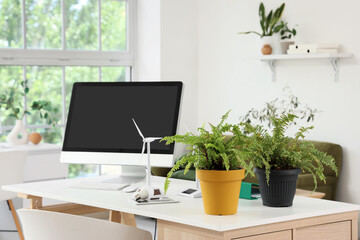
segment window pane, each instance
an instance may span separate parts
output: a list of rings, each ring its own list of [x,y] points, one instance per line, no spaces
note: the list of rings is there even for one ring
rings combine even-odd
[[[71,97],[73,83],[78,82],[95,82],[99,81],[99,77],[98,79],[99,74],[98,67],[66,67],[66,109],[69,109],[69,105]]]
[[[3,128],[2,133],[0,133],[0,142],[6,142],[7,135],[9,134],[11,130],[4,130]]]
[[[9,89],[14,86],[16,86],[15,84],[17,83],[17,90],[15,96],[15,107],[20,109],[21,111],[19,112],[23,112],[23,105],[24,101],[22,96],[21,94],[23,91],[22,87],[18,85],[22,80],[23,78],[22,73],[23,75],[23,68],[20,66],[0,66],[0,95],[5,93],[5,92],[9,93]],[[5,110],[3,105],[1,109],[1,116],[2,126],[11,126],[15,125],[15,119],[16,118],[8,116],[13,112],[10,110]],[[22,113],[21,115],[20,113],[19,118],[21,118]]]
[[[7,48],[19,48],[23,47],[22,41],[22,15],[21,11],[22,9],[21,4],[21,0],[0,0],[0,47]]]
[[[99,165],[93,165],[75,164],[70,164],[69,167],[69,173],[68,177],[71,178],[79,177],[83,177],[98,176],[99,174]]]
[[[95,50],[98,50],[98,5],[97,0],[65,0],[66,8],[66,45],[67,49]]]
[[[28,48],[53,49],[58,49],[62,47],[61,40],[61,28],[62,24],[61,5],[61,0],[26,0],[26,9],[27,19],[26,24],[27,30],[26,34],[27,38],[27,44]]]
[[[62,144],[63,138],[62,140],[63,128],[61,127],[55,127],[51,128],[44,128],[28,129],[28,131],[30,134],[36,132],[40,134],[41,134],[42,138],[41,142],[46,143]]]
[[[52,107],[57,108],[59,112],[55,113],[51,112],[49,117],[54,117],[61,121],[62,113],[62,67],[30,66],[25,69],[27,69],[27,75],[28,85],[30,90],[27,96],[27,101],[28,109],[31,109],[31,106],[34,101],[44,100],[52,102]],[[36,112],[30,110],[32,116],[28,116],[28,124],[48,124],[46,120],[40,118],[40,113]]]
[[[127,1],[111,0],[102,0],[101,5],[101,32],[102,50],[127,50]]]
[[[119,82],[130,81],[129,76],[130,75],[126,73],[129,72],[129,68],[127,67],[102,67],[102,82]]]

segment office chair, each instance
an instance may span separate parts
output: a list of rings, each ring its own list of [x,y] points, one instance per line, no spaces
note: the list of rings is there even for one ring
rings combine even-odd
[[[117,223],[86,217],[55,212],[30,209],[21,209],[16,212],[18,212],[23,228],[24,235],[26,240],[74,240],[84,239],[89,240],[129,240],[127,239],[136,240],[151,240],[152,236],[150,232],[129,226]]]
[[[0,152],[0,201],[7,201],[13,217],[20,239],[24,240],[20,224],[13,204],[12,199],[18,195],[15,193],[1,190],[1,186],[4,185],[14,184],[18,184],[23,182],[23,176],[25,161],[28,152],[22,151],[9,151],[7,152]]]

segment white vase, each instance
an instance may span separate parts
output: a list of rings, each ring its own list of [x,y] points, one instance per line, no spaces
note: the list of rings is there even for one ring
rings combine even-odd
[[[281,50],[281,54],[287,54],[287,50],[289,49],[289,46],[294,44],[296,42],[287,40],[282,40],[281,42],[280,40]]]
[[[260,38],[259,43],[259,51],[262,56],[261,48],[262,49],[265,44],[266,44],[270,45],[272,49],[272,53],[270,54],[281,54],[280,39],[280,35],[276,34],[277,35],[269,36],[265,36]]]
[[[27,144],[29,141],[29,135],[26,128],[24,127],[23,122],[22,120],[16,120],[16,123],[14,127],[7,137],[7,142],[8,142],[13,145]]]

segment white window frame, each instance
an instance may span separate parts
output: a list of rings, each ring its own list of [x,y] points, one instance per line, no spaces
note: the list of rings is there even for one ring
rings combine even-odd
[[[135,7],[136,3],[135,0],[117,0],[127,2],[127,49],[124,51],[102,51],[101,40],[101,2],[107,0],[97,0],[99,5],[98,10],[99,10],[98,33],[99,50],[66,50],[66,43],[65,28],[62,27],[62,49],[60,50],[27,49],[26,32],[25,0],[22,0],[22,9],[23,13],[22,22],[23,27],[22,31],[23,39],[23,48],[19,49],[14,48],[12,49],[0,49],[0,65],[24,65],[59,66],[128,66],[130,67],[134,65],[135,51],[135,43],[134,39],[135,35],[135,23],[136,15]],[[65,25],[65,0],[61,0],[62,10],[62,26]]]
[[[62,49],[28,49],[26,35],[26,21],[25,0],[22,0],[22,22],[23,48],[0,48],[0,66],[23,66],[23,80],[26,80],[26,66],[61,66],[63,71],[62,78],[62,122],[56,127],[64,127],[66,123],[66,107],[65,68],[69,66],[80,66],[99,67],[99,74],[98,78],[101,82],[101,67],[130,67],[126,77],[131,81],[133,68],[135,61],[135,52],[136,12],[136,0],[116,0],[127,2],[127,49],[123,51],[102,51],[101,40],[101,2],[107,0],[97,0],[98,4],[99,17],[98,22],[98,38],[99,50],[66,50],[65,20],[65,0],[61,0],[62,22],[62,32],[61,36],[62,42]],[[27,128],[51,128],[51,125],[27,125],[26,114],[24,118],[24,123]],[[13,129],[13,126],[3,126],[2,131]],[[24,100],[25,107],[27,103],[25,98]]]

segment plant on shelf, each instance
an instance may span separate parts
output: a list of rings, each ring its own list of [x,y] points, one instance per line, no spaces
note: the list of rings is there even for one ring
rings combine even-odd
[[[167,145],[175,142],[180,143],[187,144],[189,152],[182,159],[177,162],[169,172],[165,181],[164,189],[166,193],[170,183],[169,179],[172,175],[174,171],[178,170],[181,166],[185,166],[185,175],[191,166],[195,166],[201,187],[205,211],[208,214],[220,214],[227,215],[236,213],[241,183],[241,181],[244,177],[246,169],[252,174],[252,163],[248,164],[242,157],[241,141],[245,141],[247,137],[239,134],[230,136],[225,136],[226,133],[234,133],[238,128],[238,126],[229,124],[225,122],[228,117],[230,110],[222,118],[218,125],[214,125],[210,124],[211,131],[206,130],[204,126],[198,128],[198,134],[194,134],[189,132],[184,135],[178,135],[165,137],[160,141],[165,141]],[[230,198],[231,206],[224,203]]]
[[[263,108],[258,110],[253,108],[250,110],[243,116],[239,119],[243,122],[251,123],[254,121],[258,121],[262,124],[263,123],[267,123],[268,127],[272,127],[272,118],[278,118],[283,115],[292,114],[298,116],[298,118],[295,118],[292,124],[297,125],[297,119],[301,120],[305,120],[306,122],[310,122],[314,121],[316,114],[320,113],[321,111],[315,108],[312,108],[307,105],[302,104],[299,100],[299,98],[292,94],[287,85],[283,90],[286,95],[282,98],[277,98],[271,101],[267,102]]]
[[[300,127],[293,138],[286,136],[285,133],[289,126],[298,117],[292,114],[287,114],[277,118],[275,117],[271,118],[273,128],[270,133],[260,125],[254,126],[249,123],[240,123],[249,137],[243,147],[243,152],[246,157],[255,167],[255,172],[258,177],[263,204],[269,206],[291,206],[295,193],[298,174],[302,171],[312,174],[315,186],[314,191],[316,188],[318,179],[325,182],[326,178],[324,174],[324,166],[327,166],[337,173],[337,169],[334,158],[316,149],[313,144],[305,141],[299,141],[305,138],[305,133],[314,127]]]
[[[271,10],[267,15],[264,4],[260,2],[258,14],[260,19],[261,32],[253,31],[239,32],[239,34],[255,34],[260,36],[260,46],[262,54],[268,55],[273,53],[277,54],[280,53],[285,54],[287,47],[292,43],[288,42],[281,43],[277,33],[281,33],[281,39],[286,39],[286,38],[290,39],[291,37],[296,35],[296,30],[288,28],[287,22],[280,21],[284,11],[285,7],[285,3],[281,4],[275,11]]]
[[[20,81],[14,80],[13,85],[9,88],[0,93],[0,110],[3,109],[8,113],[8,117],[15,118],[16,120],[16,124],[14,128],[10,133],[7,138],[8,141],[13,144],[23,144],[28,143],[29,139],[28,138],[29,136],[26,129],[23,125],[22,121],[25,115],[31,115],[31,113],[27,107],[22,104],[24,97],[26,97],[30,90],[28,86],[27,81]],[[40,118],[46,120],[47,124],[55,125],[58,120],[54,115],[58,112],[58,108],[52,106],[51,101],[42,100],[38,100],[33,102],[31,106],[31,110],[35,112],[39,113]]]
[[[291,39],[291,38],[296,36],[297,32],[295,28],[291,29],[289,28],[287,24],[289,23],[282,21],[281,21],[279,25],[280,27],[281,25],[280,31],[281,39],[283,40],[287,39]]]
[[[281,52],[283,54],[287,54],[287,50],[288,50],[290,45],[294,44],[295,42],[290,40],[291,38],[296,36],[297,32],[295,28],[291,29],[288,27],[288,23],[283,21],[281,21],[279,25],[280,26],[281,26],[280,32],[281,38],[282,41],[280,42]]]
[[[259,8],[260,25],[262,30],[262,32],[251,31],[243,32],[239,32],[239,34],[255,34],[261,36],[259,37],[271,36],[275,33],[277,33],[281,30],[282,26],[278,24],[281,17],[283,13],[285,7],[285,3],[281,4],[281,6],[274,11],[272,10],[266,15],[265,7],[263,3],[261,1]]]

